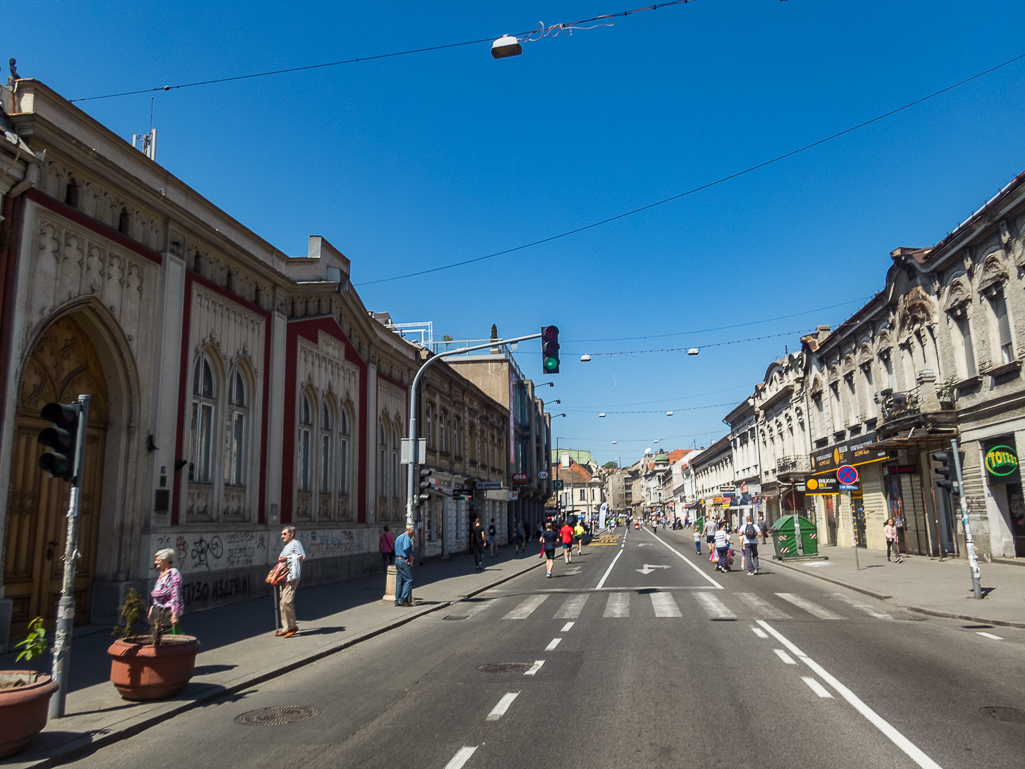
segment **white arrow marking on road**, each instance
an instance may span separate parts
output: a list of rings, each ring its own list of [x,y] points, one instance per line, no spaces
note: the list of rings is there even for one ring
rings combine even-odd
[[[638,543],[637,547],[647,547],[652,546],[651,543]]]
[[[646,575],[651,573],[656,570],[661,569],[667,569],[672,568],[668,565],[653,565],[645,564],[643,569],[637,569],[636,571]]]

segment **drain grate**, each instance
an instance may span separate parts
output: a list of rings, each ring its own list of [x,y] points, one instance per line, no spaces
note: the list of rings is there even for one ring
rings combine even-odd
[[[506,662],[502,663],[491,663],[478,666],[477,670],[484,673],[513,673],[522,674],[532,667],[531,663],[513,662]]]
[[[993,706],[981,707],[979,712],[1003,722],[1008,723],[1025,724],[1025,711],[1016,708]]]
[[[249,711],[239,715],[234,720],[237,724],[247,725],[268,726],[289,724],[317,716],[321,713],[320,709],[310,706],[289,705],[272,707]]]

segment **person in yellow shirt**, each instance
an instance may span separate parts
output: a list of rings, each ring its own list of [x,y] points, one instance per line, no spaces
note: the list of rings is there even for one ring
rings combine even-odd
[[[582,555],[582,540],[585,533],[585,529],[579,519],[578,519],[573,530],[573,535],[576,546],[577,554]]]

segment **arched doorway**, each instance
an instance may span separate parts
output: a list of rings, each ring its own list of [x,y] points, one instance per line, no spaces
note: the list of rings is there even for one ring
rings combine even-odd
[[[38,458],[44,449],[37,443],[38,432],[49,425],[39,417],[42,406],[51,401],[72,402],[81,394],[91,395],[85,466],[80,504],[79,549],[75,583],[76,623],[87,623],[90,615],[91,587],[95,573],[99,505],[102,495],[103,461],[108,415],[108,394],[103,370],[92,344],[73,316],[64,316],[50,325],[40,337],[24,367],[19,386],[9,497],[4,570],[5,597],[12,600],[12,634],[16,636],[33,617],[42,616],[50,628],[54,625],[62,584],[69,483],[51,478],[38,467]]]

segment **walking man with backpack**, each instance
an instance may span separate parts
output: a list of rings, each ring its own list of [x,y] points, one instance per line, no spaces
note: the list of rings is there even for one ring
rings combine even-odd
[[[748,575],[753,575],[758,573],[758,537],[763,533],[763,529],[759,524],[752,521],[752,515],[749,513],[745,515],[745,521],[741,531],[744,550],[745,562],[747,566]]]

